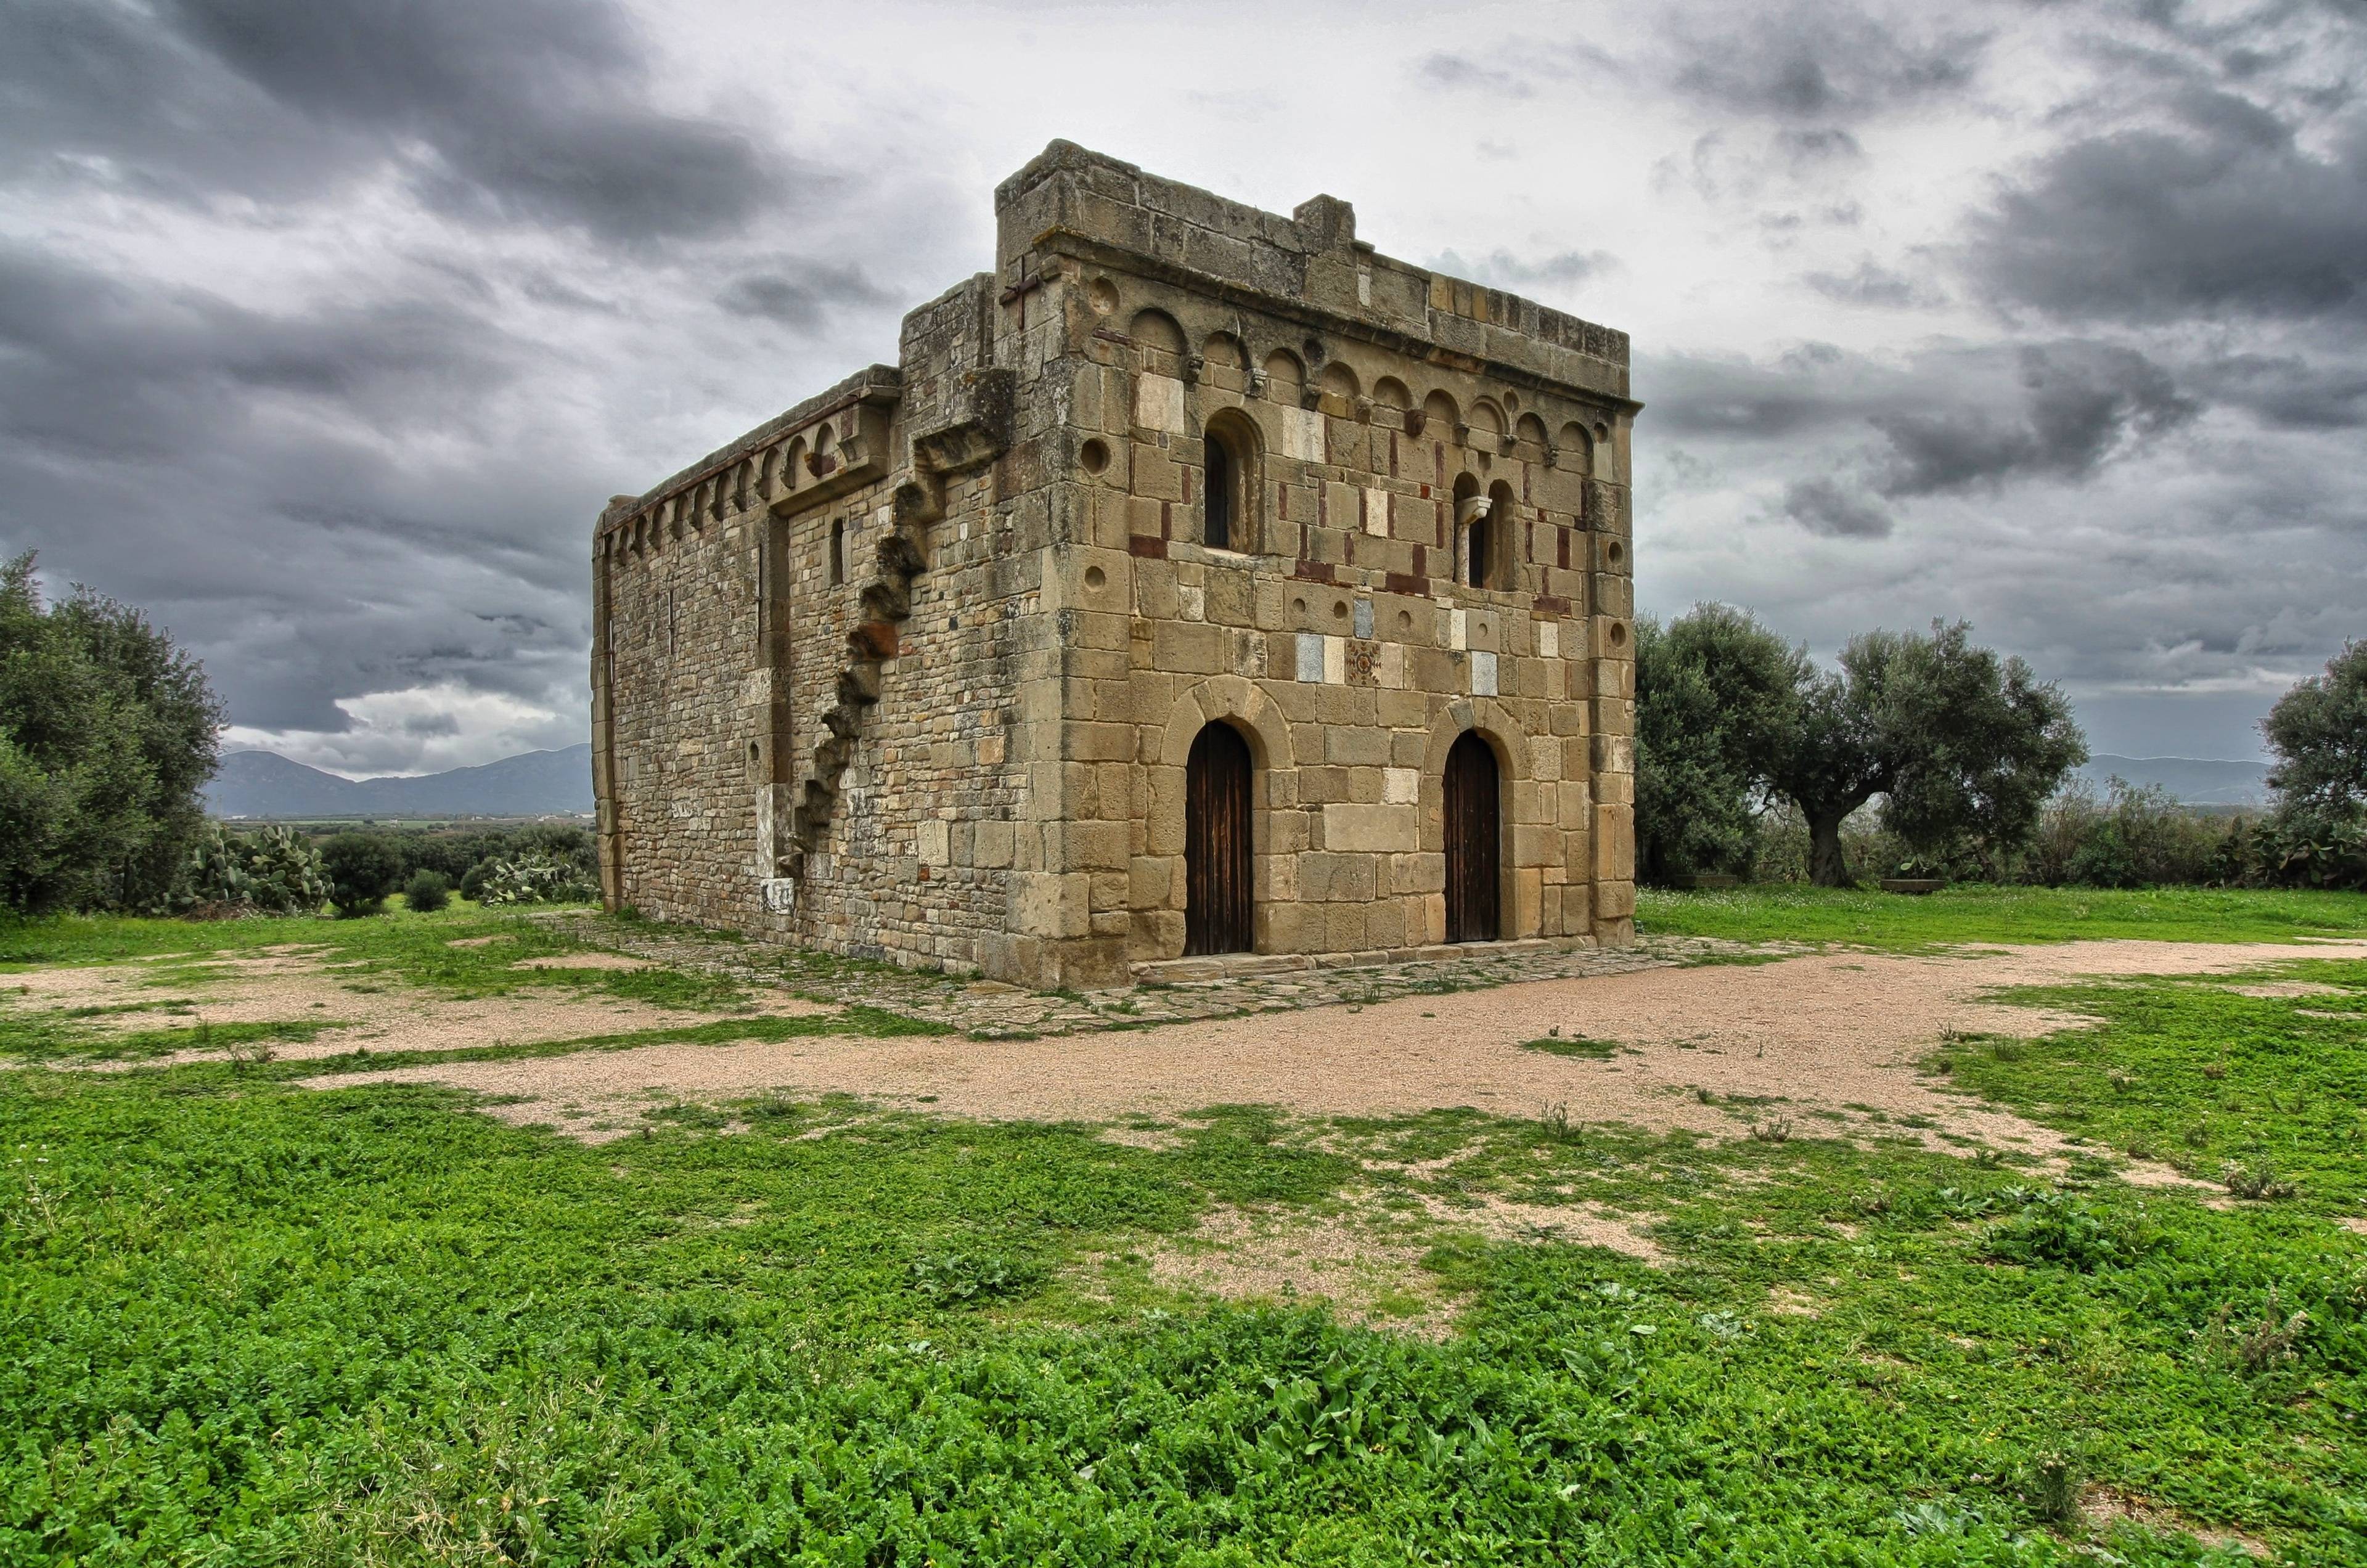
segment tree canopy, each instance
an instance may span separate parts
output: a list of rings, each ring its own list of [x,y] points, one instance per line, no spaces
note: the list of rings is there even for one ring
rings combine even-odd
[[[1994,873],[2031,838],[2044,803],[2088,753],[2066,698],[2022,662],[1973,644],[1969,626],[1935,624],[1928,635],[1874,630],[1850,639],[1831,670],[1822,670],[1741,611],[1704,604],[1664,628],[1648,625],[1638,633],[1637,831],[1648,873],[1657,874],[1738,863],[1748,841],[1751,812],[1771,794],[1792,800],[1808,826],[1811,879],[1828,886],[1848,881],[1840,829],[1851,813],[1881,796],[1885,824],[1924,860]]]
[[[2270,780],[2284,810],[2334,818],[2351,817],[2367,810],[2367,642],[2352,641],[2328,663],[2324,673],[2300,681],[2279,700],[2262,724],[2262,731],[2278,759]]]
[[[1806,657],[1742,610],[1705,604],[1663,626],[1648,616],[1637,621],[1637,792],[1635,818],[1639,865],[1653,880],[1738,863],[1748,856],[1756,808],[1761,804],[1774,763],[1797,723],[1799,692],[1807,673]]]
[[[198,663],[135,609],[83,589],[55,605],[41,603],[29,552],[0,565],[0,908],[27,912],[160,905],[183,870],[205,818],[198,790],[215,770],[222,710]]]

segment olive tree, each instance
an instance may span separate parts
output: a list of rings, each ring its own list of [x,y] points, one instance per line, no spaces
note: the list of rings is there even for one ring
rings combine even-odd
[[[2367,642],[2353,641],[2329,661],[2324,672],[2297,682],[2274,705],[2260,728],[2278,760],[2270,779],[2281,810],[2338,818],[2367,810]]]
[[[1744,867],[1750,858],[1755,812],[1762,805],[1774,763],[1795,723],[1799,691],[1808,671],[1806,651],[1790,647],[1745,611],[1720,604],[1702,604],[1664,626],[1648,617],[1637,622],[1636,827],[1639,869],[1648,879],[1661,880],[1690,872]]]
[[[1923,858],[1998,873],[2032,835],[2044,802],[2089,753],[2067,701],[2054,684],[2040,682],[2025,662],[1972,644],[1968,625],[1935,623],[1929,636],[1874,631],[1852,638],[1840,654],[1838,671],[1810,676],[1801,694],[1796,725],[1774,773],[1774,786],[1798,805],[1810,833],[1810,878],[1820,886],[1848,883],[1840,829],[1850,814],[1881,795],[1885,825]]]
[[[137,610],[83,589],[55,605],[41,603],[30,552],[0,564],[0,907],[19,911],[160,906],[183,873],[205,817],[198,790],[215,770],[222,711],[198,663]]]
[[[2367,885],[2367,642],[2351,642],[2317,675],[2300,681],[2276,703],[2261,728],[2278,760],[2269,780],[2276,795],[2276,811],[2264,829],[2269,855],[2280,877],[2317,886],[2357,887]]]

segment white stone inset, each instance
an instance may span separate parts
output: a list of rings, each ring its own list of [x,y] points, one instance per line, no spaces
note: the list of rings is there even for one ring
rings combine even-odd
[[[1319,683],[1324,678],[1325,655],[1323,647],[1324,639],[1319,634],[1301,633],[1297,637],[1297,661],[1296,679],[1302,682]]]
[[[1496,653],[1482,650],[1471,652],[1470,660],[1472,692],[1474,695],[1494,696],[1498,694],[1498,663]]]
[[[1421,773],[1418,769],[1390,767],[1383,769],[1383,802],[1387,804],[1410,805],[1418,802]]]
[[[1365,531],[1370,536],[1387,537],[1389,534],[1389,494],[1385,489],[1368,486],[1365,491]]]
[[[951,863],[950,822],[940,819],[921,821],[917,830],[917,854],[922,863],[937,867],[947,866]]]
[[[1174,378],[1146,372],[1138,376],[1136,384],[1135,422],[1138,426],[1179,434],[1185,433],[1184,382]]]
[[[1558,657],[1558,623],[1551,620],[1537,623],[1536,637],[1538,656],[1547,658]]]
[[[1301,408],[1285,408],[1281,410],[1284,456],[1303,461],[1320,462],[1324,460],[1324,447],[1322,417],[1319,411]]]
[[[1451,650],[1465,650],[1468,644],[1468,625],[1467,613],[1460,608],[1453,608],[1448,611],[1448,645]]]
[[[1335,636],[1327,636],[1323,637],[1322,677],[1326,683],[1344,684],[1346,681],[1346,638]]]

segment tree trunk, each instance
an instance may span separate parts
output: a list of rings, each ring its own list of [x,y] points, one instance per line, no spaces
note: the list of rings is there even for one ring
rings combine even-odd
[[[1840,887],[1850,885],[1840,830],[1847,812],[1808,815],[1810,840],[1808,867],[1812,885],[1824,887]]]

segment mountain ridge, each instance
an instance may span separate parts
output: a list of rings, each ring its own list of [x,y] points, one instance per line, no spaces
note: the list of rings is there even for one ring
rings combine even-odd
[[[590,813],[594,808],[589,744],[523,753],[492,762],[428,774],[348,780],[264,750],[237,750],[222,757],[220,771],[202,791],[210,814],[225,818],[515,817]]]
[[[2267,779],[2271,764],[2261,761],[2171,757],[2136,758],[2106,753],[2094,755],[2078,773],[2101,792],[2112,776],[2136,786],[2158,785],[2178,800],[2190,805],[2235,806],[2265,806],[2269,797]]]

